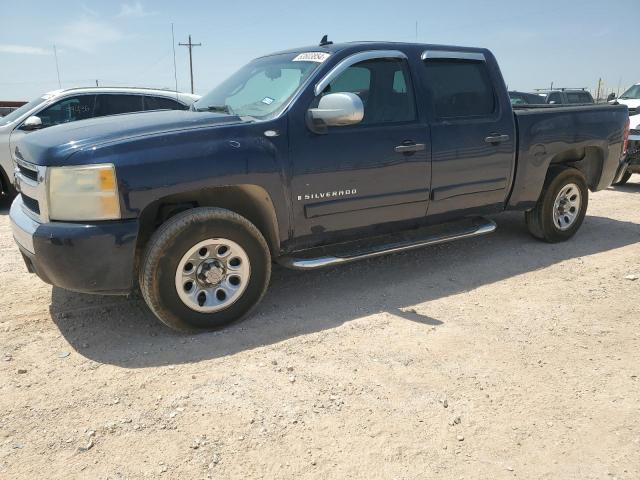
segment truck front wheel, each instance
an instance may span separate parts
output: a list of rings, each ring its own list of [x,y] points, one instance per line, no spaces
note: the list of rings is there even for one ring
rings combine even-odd
[[[588,204],[588,190],[584,176],[578,169],[568,168],[549,176],[545,182],[541,195],[535,207],[531,210],[525,213],[525,220],[531,234],[536,238],[552,243],[565,241],[572,237],[580,227],[584,219]]]
[[[171,218],[156,231],[150,240],[142,260],[139,275],[139,281],[142,294],[149,307],[160,320],[171,328],[183,331],[194,331],[215,329],[244,316],[258,303],[266,291],[271,274],[271,259],[266,241],[258,229],[245,218],[231,211],[218,208],[204,207],[184,211]]]

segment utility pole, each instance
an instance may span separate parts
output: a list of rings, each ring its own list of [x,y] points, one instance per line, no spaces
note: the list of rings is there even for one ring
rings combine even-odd
[[[189,51],[190,72],[191,84],[191,92],[193,95],[194,91],[193,72],[192,52],[192,48],[197,46],[201,46],[203,44],[199,43],[195,44],[191,42],[191,35],[189,35],[188,38],[188,43],[179,43],[180,46],[184,46],[188,47]]]
[[[53,48],[56,66],[57,76],[59,88],[61,88],[60,74],[59,69],[58,61],[57,50],[55,45],[54,43]]]
[[[599,103],[600,97],[601,88],[602,78],[599,78],[598,83],[597,90],[596,103]]]

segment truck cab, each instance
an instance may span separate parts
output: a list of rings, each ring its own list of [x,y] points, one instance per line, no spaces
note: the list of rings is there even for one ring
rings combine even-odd
[[[546,103],[554,105],[570,105],[591,104],[595,103],[591,93],[585,89],[567,89],[563,88],[561,89],[547,91],[546,96]]]

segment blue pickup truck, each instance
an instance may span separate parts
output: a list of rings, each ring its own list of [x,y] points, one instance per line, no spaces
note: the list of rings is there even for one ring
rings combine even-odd
[[[506,210],[522,210],[532,236],[552,243],[573,237],[585,217],[589,192],[605,189],[624,173],[628,114],[626,106],[534,107],[513,110],[495,57],[486,49],[416,44],[363,42],[339,44],[323,41],[320,45],[272,54],[251,61],[185,111],[160,111],[85,120],[53,127],[23,137],[14,151],[18,195],[9,211],[14,235],[29,270],[47,282],[66,289],[103,294],[126,294],[138,288],[150,308],[163,323],[180,330],[210,330],[246,315],[267,291],[273,261],[294,269],[312,269],[492,232],[496,224],[482,216]]]

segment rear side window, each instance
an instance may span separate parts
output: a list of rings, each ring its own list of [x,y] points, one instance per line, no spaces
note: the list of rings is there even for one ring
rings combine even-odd
[[[142,95],[110,94],[104,94],[102,95],[98,95],[96,107],[96,116],[103,116],[143,111]]]
[[[549,95],[549,96],[547,100],[547,103],[560,104],[562,104],[562,97],[560,93],[558,92],[554,92]]]
[[[485,62],[450,59],[428,59],[425,63],[428,87],[431,93],[437,118],[450,118],[488,116],[492,115],[496,110],[496,102],[492,83]]]
[[[567,99],[568,103],[579,104],[592,103],[592,99],[590,95],[586,92],[567,92]]]
[[[38,113],[36,115],[41,119],[43,128],[63,123],[71,122],[84,119],[92,118],[94,110],[94,95],[82,95],[63,99]]]
[[[145,106],[145,110],[164,110],[168,109],[173,110],[183,110],[187,108],[175,100],[168,98],[164,97],[150,96],[145,96],[144,99]]]

